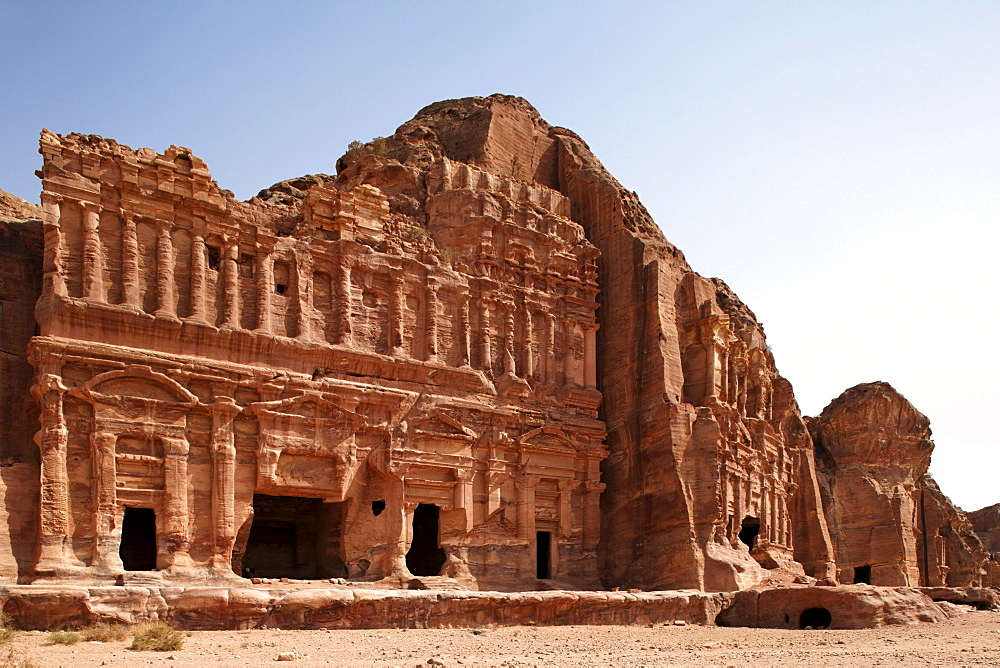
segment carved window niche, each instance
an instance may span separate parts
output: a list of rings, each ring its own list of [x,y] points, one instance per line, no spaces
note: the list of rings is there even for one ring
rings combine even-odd
[[[125,435],[118,437],[115,448],[116,487],[128,490],[164,490],[164,460],[162,443],[157,439],[146,436]]]

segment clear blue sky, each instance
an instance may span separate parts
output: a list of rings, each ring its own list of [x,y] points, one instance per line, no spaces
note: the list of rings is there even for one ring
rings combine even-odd
[[[525,96],[552,122],[578,131],[620,181],[638,193],[670,240],[682,248],[697,271],[725,278],[764,322],[780,370],[792,381],[805,414],[816,414],[841,391],[861,381],[888,380],[931,418],[937,444],[931,469],[947,494],[968,510],[1000,501],[1000,441],[995,420],[1000,404],[1000,352],[997,347],[1000,195],[1000,2],[369,2],[0,2],[0,188],[37,202],[38,130],[95,133],[135,147],[187,146],[207,161],[218,182],[244,199],[276,181],[306,173],[331,172],[348,141],[389,134],[424,105],[440,99],[501,92]]]

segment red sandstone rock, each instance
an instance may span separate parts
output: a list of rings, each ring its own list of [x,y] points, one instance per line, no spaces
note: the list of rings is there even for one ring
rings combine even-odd
[[[760,628],[802,628],[859,629],[920,622],[940,622],[950,616],[927,595],[915,589],[872,587],[861,585],[834,587],[798,587],[747,590],[735,593],[734,603],[718,616],[717,623],[722,626],[742,626]]]
[[[984,582],[986,554],[963,512],[942,495],[935,482],[926,474],[933,448],[928,419],[885,382],[861,384],[844,392],[809,423],[815,441],[826,514],[836,549],[836,559],[842,582],[865,582],[886,586],[975,586]]]
[[[19,573],[29,571],[35,559],[38,517],[38,449],[31,440],[38,428],[38,410],[29,390],[32,384],[33,370],[27,359],[28,343],[36,328],[34,308],[42,287],[40,277],[42,246],[41,211],[38,207],[0,190],[0,501],[0,581],[15,581]]]
[[[968,518],[982,541],[985,549],[989,552],[995,554],[1000,554],[1000,503],[991,506],[967,513]]]
[[[15,277],[4,293],[2,392],[7,410],[0,417],[7,467],[0,470],[10,548],[0,549],[0,575],[38,582],[121,583],[123,587],[81,594],[11,590],[11,604],[28,620],[95,615],[93,599],[119,617],[166,616],[192,628],[244,627],[270,615],[276,623],[316,626],[331,615],[405,623],[407,595],[296,592],[277,602],[272,594],[227,588],[179,589],[166,584],[345,578],[416,589],[573,587],[674,588],[727,591],[794,577],[835,585],[834,547],[825,515],[833,511],[842,576],[870,563],[878,578],[895,583],[972,584],[982,573],[970,526],[924,474],[929,451],[927,421],[901,399],[850,395],[813,424],[823,444],[825,505],[812,442],[788,382],[778,374],[760,322],[723,281],[695,274],[631,192],[620,186],[574,132],[550,125],[524,99],[498,95],[434,103],[388,137],[353,147],[337,164],[338,173],[285,180],[240,203],[213,181],[204,162],[184,148],[134,150],[97,136],[42,134],[44,250],[35,207],[2,195],[0,222],[0,276]],[[531,594],[502,601],[456,594],[435,619],[524,619],[544,608],[552,620],[638,620],[635,610],[611,613],[620,596]],[[863,615],[873,624],[888,614],[865,602]],[[902,607],[923,605],[900,593]]]

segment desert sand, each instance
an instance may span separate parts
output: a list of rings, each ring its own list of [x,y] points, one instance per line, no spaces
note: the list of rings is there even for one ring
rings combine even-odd
[[[39,666],[255,666],[259,665],[348,666],[488,665],[493,666],[589,666],[612,665],[782,666],[937,665],[974,666],[1000,664],[1000,612],[972,611],[944,623],[898,626],[864,630],[785,630],[662,625],[651,627],[590,626],[356,631],[296,631],[268,630],[191,632],[182,649],[174,652],[138,652],[127,649],[129,641],[101,643],[83,642],[71,646],[51,645],[47,632],[22,633],[10,643],[14,654]],[[278,661],[279,654],[296,653],[292,661]]]

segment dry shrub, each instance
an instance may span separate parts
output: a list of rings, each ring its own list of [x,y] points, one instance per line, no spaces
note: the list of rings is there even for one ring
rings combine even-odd
[[[184,634],[163,622],[152,622],[136,626],[133,630],[133,641],[129,649],[141,651],[172,651],[181,649],[184,641]]]
[[[80,633],[73,631],[56,631],[49,634],[49,640],[50,644],[74,645],[80,641],[81,637]]]
[[[6,612],[0,611],[0,646],[8,644],[18,632],[13,628],[10,617]]]
[[[101,642],[120,641],[125,640],[128,636],[130,632],[130,628],[122,624],[99,623],[81,630],[81,632],[84,640]]]

